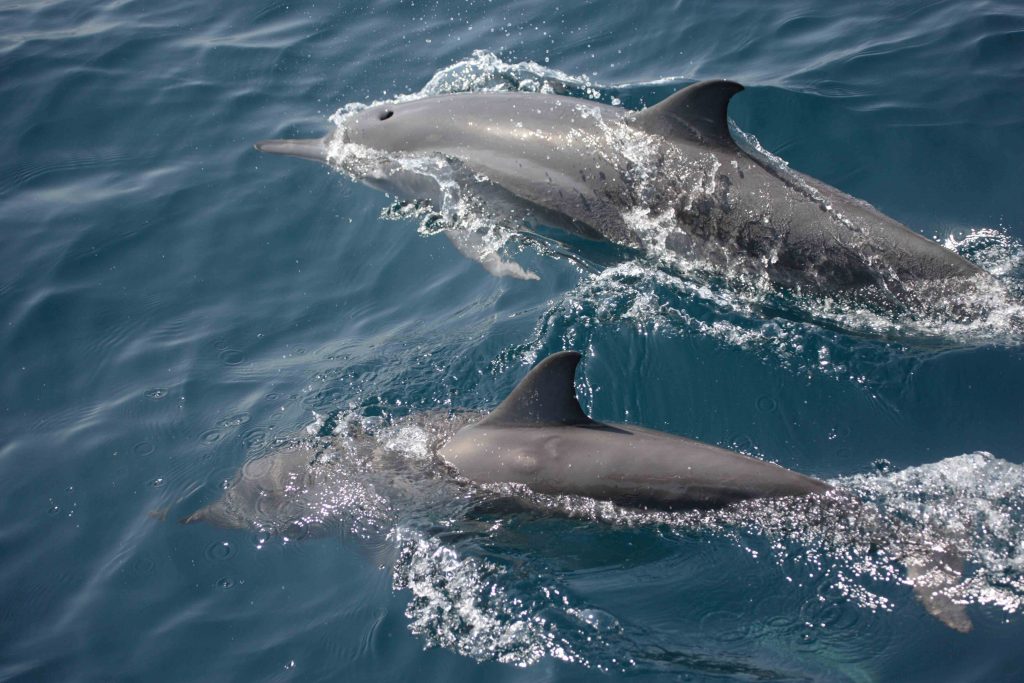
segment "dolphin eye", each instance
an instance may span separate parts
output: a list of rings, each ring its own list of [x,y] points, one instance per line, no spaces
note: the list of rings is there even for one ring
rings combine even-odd
[[[393,116],[394,112],[389,109],[385,109],[380,112],[379,116],[379,120],[383,121]]]

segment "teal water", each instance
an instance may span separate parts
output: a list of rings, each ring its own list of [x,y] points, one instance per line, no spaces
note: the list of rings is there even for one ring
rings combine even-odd
[[[359,3],[13,2],[0,4],[0,224],[4,242],[0,283],[0,679],[9,680],[844,680],[1013,680],[1021,675],[1024,628],[1024,358],[1012,297],[979,321],[877,320],[862,311],[775,306],[606,247],[569,247],[511,234],[501,248],[541,279],[495,279],[382,195],[320,165],[258,155],[250,145],[267,137],[320,136],[340,107],[407,94],[560,81],[573,93],[640,108],[699,78],[728,77],[750,86],[729,108],[735,127],[761,147],[974,259],[1018,294],[1024,281],[1024,195],[1019,190],[1024,143],[1024,12],[1017,3],[661,3],[417,2]],[[632,422],[735,448],[835,482],[881,512],[875,523],[770,506],[717,516],[640,514],[576,500],[555,502],[560,514],[465,514],[466,491],[423,463],[429,449],[419,411],[491,407],[542,356],[567,347],[586,353],[578,379],[585,405],[600,419]],[[309,538],[175,523],[217,496],[240,467],[294,439],[326,439],[334,421],[357,426],[332,437],[339,477],[327,528]],[[957,537],[967,564],[956,594],[975,625],[960,635],[926,614],[905,582],[908,552],[936,535]]]

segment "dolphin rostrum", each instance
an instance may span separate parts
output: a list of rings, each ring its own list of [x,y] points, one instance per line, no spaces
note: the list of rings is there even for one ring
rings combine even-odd
[[[984,271],[951,250],[915,232],[863,202],[808,176],[772,166],[739,148],[728,129],[727,106],[742,85],[721,79],[692,84],[652,107],[639,111],[564,96],[518,92],[484,92],[449,94],[396,103],[377,104],[340,116],[338,129],[317,140],[270,140],[255,145],[262,151],[319,160],[341,168],[357,179],[406,199],[439,203],[452,185],[481,197],[480,206],[513,205],[512,217],[639,249],[677,264],[692,264],[729,275],[763,278],[778,286],[826,291],[903,293],[919,284],[984,277]],[[479,237],[465,231],[448,231],[460,251],[481,261],[492,273],[526,278],[536,276],[482,248]]]
[[[584,413],[575,395],[574,376],[581,354],[568,350],[549,356],[535,366],[493,413],[459,431],[438,453],[465,478],[480,483],[519,482],[539,493],[580,495],[635,507],[674,509],[714,508],[745,500],[823,493],[831,489],[829,484],[770,463],[697,441],[632,425],[608,424],[594,421]]]

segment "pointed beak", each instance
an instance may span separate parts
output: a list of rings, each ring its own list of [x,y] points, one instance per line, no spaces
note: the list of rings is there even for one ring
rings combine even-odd
[[[324,138],[317,139],[281,140],[269,140],[258,142],[253,146],[259,151],[274,154],[292,156],[327,163],[328,151]]]

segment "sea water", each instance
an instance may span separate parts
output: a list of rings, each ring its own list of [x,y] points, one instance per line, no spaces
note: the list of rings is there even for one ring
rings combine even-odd
[[[1024,12],[1015,2],[817,3],[417,2],[352,3],[16,2],[0,5],[0,255],[0,679],[11,680],[802,680],[1013,680],[1020,675],[1024,629],[1024,352],[1017,323],[1024,270],[1024,197],[1019,188],[1024,139]],[[784,299],[662,266],[656,256],[485,224],[496,252],[538,275],[540,280],[497,279],[459,254],[420,207],[408,207],[321,165],[257,154],[251,143],[270,137],[317,137],[332,130],[334,114],[371,102],[460,91],[545,89],[632,108],[653,104],[696,79],[726,77],[749,86],[730,106],[733,134],[749,149],[851,193],[990,270],[1009,293],[977,321],[883,317],[823,300]],[[458,408],[486,410],[502,399],[533,362],[564,347],[585,353],[576,388],[594,418],[635,423],[727,446],[833,482],[859,503],[858,512],[779,503],[702,514],[641,512],[584,499],[469,489],[435,465],[436,415]],[[324,449],[335,485],[320,503],[321,526],[227,530],[176,521],[217,498],[239,469],[296,442]],[[954,542],[966,565],[953,594],[975,625],[963,635],[927,615],[908,584],[907,561],[930,545]],[[522,499],[522,509],[478,509],[490,497]],[[455,227],[481,228],[479,215],[455,211]]]

